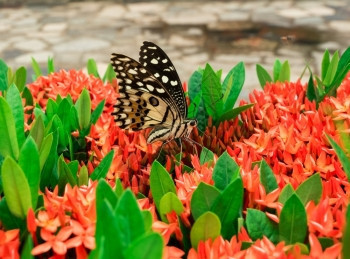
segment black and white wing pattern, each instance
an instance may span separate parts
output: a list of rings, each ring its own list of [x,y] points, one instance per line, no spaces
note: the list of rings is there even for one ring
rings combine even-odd
[[[147,69],[154,77],[158,79],[171,96],[178,106],[182,118],[187,118],[187,105],[184,93],[181,82],[177,73],[174,66],[169,58],[166,54],[160,47],[153,43],[145,41],[141,47],[139,55],[139,60],[143,67]]]
[[[172,128],[175,122],[182,122],[182,113],[180,113],[179,107],[163,83],[160,82],[154,74],[134,59],[121,54],[112,54],[111,63],[116,74],[119,87],[119,97],[112,113],[118,126],[123,129],[131,129],[135,131],[151,127],[161,126],[165,127]],[[159,70],[159,75],[163,72]],[[156,68],[152,67],[153,71]],[[147,60],[146,62],[152,62]]]

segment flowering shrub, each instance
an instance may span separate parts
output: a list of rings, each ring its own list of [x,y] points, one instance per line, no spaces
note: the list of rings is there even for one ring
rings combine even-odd
[[[345,77],[344,70],[329,76],[325,71],[320,79],[324,80],[315,87],[310,83],[280,81],[289,78],[287,65],[274,65],[282,74],[272,82],[261,65],[258,70],[260,82],[265,84],[263,91],[254,90],[249,97],[249,103],[242,100],[237,108],[233,108],[244,80],[244,67],[241,63],[231,70],[224,81],[220,83],[220,73],[214,72],[209,65],[193,74],[188,85],[191,116],[203,121],[190,137],[194,142],[184,141],[181,154],[175,141],[164,146],[160,143],[147,144],[145,137],[150,131],[130,132],[122,130],[115,125],[111,114],[118,95],[117,82],[110,67],[101,80],[92,59],[88,67],[89,75],[75,70],[54,72],[52,60],[49,64],[49,75],[43,76],[34,61],[36,77],[32,83],[24,85],[25,70],[21,68],[13,73],[1,60],[0,69],[0,249],[0,258],[17,258],[24,256],[98,258],[265,258],[345,258],[350,255],[350,248],[344,244],[350,241],[350,214],[348,209],[350,165],[349,159],[350,145],[350,74]],[[208,79],[215,84],[215,96],[225,96],[222,102],[210,105]],[[348,55],[346,51],[338,63],[343,65]],[[337,84],[343,73],[342,83],[335,87],[328,82]],[[322,95],[315,95],[324,84]],[[337,71],[324,65],[325,70]],[[332,91],[333,96],[324,96]],[[315,91],[310,94],[310,87]]]

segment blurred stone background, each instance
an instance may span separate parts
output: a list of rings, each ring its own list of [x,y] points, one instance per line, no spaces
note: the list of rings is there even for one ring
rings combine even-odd
[[[30,68],[31,57],[35,58],[44,69],[49,56],[54,58],[56,69],[83,69],[88,59],[93,58],[97,61],[101,74],[105,70],[112,52],[117,52],[138,59],[139,48],[144,40],[152,41],[162,47],[174,63],[182,81],[187,81],[194,70],[209,63],[216,69],[223,69],[223,76],[238,62],[245,61],[246,79],[241,97],[246,98],[251,89],[260,88],[254,67],[257,63],[261,64],[271,72],[274,61],[277,57],[282,61],[288,59],[291,66],[292,80],[299,78],[306,65],[309,65],[314,73],[319,74],[322,55],[327,47],[332,53],[336,50],[344,51],[350,44],[350,0],[323,1],[287,0],[260,0],[202,1],[198,0],[186,1],[104,1],[34,0],[0,0],[0,57],[11,67],[16,68],[23,65]],[[305,83],[309,77],[307,72],[302,79]]]

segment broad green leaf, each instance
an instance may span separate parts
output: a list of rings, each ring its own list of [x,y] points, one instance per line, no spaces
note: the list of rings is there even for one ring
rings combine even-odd
[[[0,201],[0,220],[2,224],[3,228],[8,229],[20,229],[21,231],[25,231],[27,230],[24,217],[23,219],[22,219],[13,215],[9,209],[7,202],[6,197],[2,197],[2,198]]]
[[[112,64],[108,64],[107,68],[103,77],[103,81],[106,82],[106,81],[112,83],[115,78],[116,80],[116,74],[111,65]]]
[[[33,124],[33,125],[30,130],[29,136],[31,136],[35,141],[39,149],[41,148],[44,137],[45,126],[44,123],[42,116],[38,116],[40,117],[37,117]]]
[[[78,113],[79,125],[81,130],[82,130],[88,127],[90,123],[91,113],[91,102],[89,93],[87,89],[85,88],[84,88],[77,101],[75,105],[76,108]]]
[[[192,215],[195,220],[199,218],[201,215],[210,210],[214,203],[216,199],[220,194],[220,191],[215,187],[211,185],[207,184],[201,181],[195,190],[192,195],[191,202],[191,209]]]
[[[33,246],[33,241],[31,235],[27,235],[27,237],[21,252],[21,259],[34,259],[34,257],[31,253],[31,249],[32,251],[34,244]]]
[[[231,69],[226,77],[223,82],[222,87],[223,98],[224,106],[224,110],[225,112],[231,110],[234,106],[240,93],[244,83],[245,79],[245,69],[244,64],[243,62],[239,62],[236,66]]]
[[[57,114],[58,109],[58,105],[55,101],[50,98],[49,97],[46,107],[46,111],[47,117],[50,121],[54,115],[55,114]]]
[[[152,213],[148,210],[143,210],[141,211],[143,219],[145,226],[145,231],[148,232],[152,232],[152,228],[153,218]]]
[[[350,69],[350,48],[349,46],[343,54],[342,54],[338,64],[337,70],[331,86],[336,89],[341,83]],[[330,89],[328,90],[333,90],[331,89]]]
[[[77,178],[78,172],[79,162],[78,160],[74,160],[70,162],[67,165],[76,181],[78,181],[78,176]]]
[[[327,73],[330,62],[330,54],[328,50],[329,49],[326,49],[323,56],[321,70],[321,77],[322,81],[324,81]]]
[[[25,99],[25,105],[23,106],[32,106],[33,104],[33,97],[29,89],[25,86],[22,93],[22,98]],[[24,112],[27,114],[32,114],[33,109],[29,109],[31,110]]]
[[[207,212],[203,214],[202,214],[194,223],[190,233],[190,237],[192,245],[192,247],[196,249],[200,241],[205,241],[209,239],[214,240],[220,235],[221,229],[221,224],[220,220],[217,215],[211,212]]]
[[[307,215],[304,207],[302,203],[297,194],[292,194],[288,200],[285,203],[280,214],[279,228],[280,240],[285,241],[287,245],[296,243],[297,242],[304,243],[306,237],[307,231]]]
[[[290,80],[290,66],[288,60],[286,60],[282,65],[280,71],[278,81],[283,82],[287,81],[288,83]]]
[[[33,138],[29,136],[24,143],[20,151],[19,158],[18,162],[24,173],[27,179],[30,189],[33,208],[35,209],[37,204],[37,200],[39,192],[40,174],[40,166],[39,153],[37,147]]]
[[[9,105],[4,98],[0,96],[0,134],[1,138],[0,145],[0,153],[4,158],[8,155],[15,159],[17,159],[19,154],[19,149],[18,145],[15,125],[15,121]]]
[[[202,95],[207,112],[208,111],[209,115],[213,117],[214,121],[222,114],[224,104],[222,98],[221,85],[220,80],[217,76],[214,71],[209,64],[207,64],[204,71],[202,81]]]
[[[16,70],[15,76],[16,78],[15,83],[19,91],[22,92],[24,89],[26,81],[26,69],[22,66]]]
[[[299,185],[295,192],[298,196],[302,202],[305,207],[307,203],[312,200],[317,204],[318,204],[321,198],[322,194],[322,183],[321,178],[319,173],[316,173]]]
[[[22,105],[22,99],[20,95],[20,93],[16,86],[13,84],[7,89],[6,99],[12,111],[13,116],[15,123],[17,139],[19,148],[22,146],[25,140],[24,129],[24,109]]]
[[[264,187],[267,194],[278,188],[278,186],[276,178],[272,170],[269,166],[264,159],[263,159],[260,164],[260,181]]]
[[[180,215],[184,210],[184,208],[181,202],[177,196],[177,195],[171,192],[169,192],[162,196],[162,197],[160,201],[159,208],[159,212],[162,217],[163,215],[163,219],[166,219],[165,215],[174,211],[177,215]]]
[[[191,102],[188,109],[188,118],[194,119],[197,116],[200,103],[202,99],[202,92],[199,92]]]
[[[54,131],[57,130],[58,134],[58,141],[59,147],[60,147],[59,151],[61,151],[65,150],[68,144],[68,140],[67,135],[61,120],[57,114],[53,116],[52,121],[52,130],[50,131]],[[64,150],[60,150],[60,149],[62,149]]]
[[[77,183],[73,175],[68,166],[65,162],[63,156],[64,155],[61,155],[58,160],[58,172],[59,176],[58,183],[58,191],[59,195],[63,195],[65,187],[67,183],[71,185],[70,186],[74,187]]]
[[[94,170],[90,176],[91,180],[97,180],[106,176],[111,165],[113,160],[114,154],[114,150],[112,149],[103,159],[100,163]]]
[[[222,122],[226,120],[230,120],[236,118],[239,114],[248,109],[254,106],[254,103],[250,103],[252,104],[248,104],[236,107],[232,109],[227,111],[221,115],[221,116],[218,120],[218,122]]]
[[[58,106],[57,114],[61,121],[66,134],[67,133],[70,134],[71,130],[70,111],[72,106],[67,99],[68,98],[64,98],[60,103]],[[68,141],[68,138],[67,139]]]
[[[147,235],[143,236],[136,240],[125,250],[124,254],[124,258],[127,259],[161,259],[162,257],[164,244],[163,243],[163,239],[161,235],[157,233],[150,233]]]
[[[269,82],[273,82],[271,77],[265,68],[263,67],[259,64],[257,64],[256,67],[256,71],[258,78],[260,84],[263,89],[267,83]]]
[[[326,136],[332,147],[336,153],[343,167],[344,171],[346,174],[348,178],[348,181],[350,181],[350,161],[348,157],[347,157],[345,153],[341,148],[330,136],[326,134]]]
[[[6,157],[3,163],[1,173],[3,185],[4,192],[9,209],[13,215],[22,219],[26,217],[27,212],[29,208],[32,208],[31,194],[29,185],[26,177],[20,166],[10,157]]]
[[[105,103],[105,100],[102,100],[97,106],[93,112],[92,111],[91,118],[91,123],[94,124],[96,123],[103,111]]]
[[[118,201],[115,211],[115,216],[117,220],[117,230],[118,228],[117,234],[121,242],[123,248],[125,249],[134,241],[145,233],[145,227],[142,215],[135,197],[130,189],[126,189]]]
[[[347,244],[350,244],[350,206],[348,206],[346,212],[346,220],[345,227],[343,231],[343,237],[342,244],[343,242],[342,250],[342,254],[343,258],[350,258],[350,246]],[[348,245],[343,245],[346,244]]]
[[[40,147],[39,151],[40,165],[40,171],[42,171],[44,165],[49,155],[53,141],[53,133],[50,133],[43,139],[42,144]]]
[[[253,241],[257,240],[258,239],[262,239],[264,235],[265,236],[269,238],[269,240],[273,242],[273,243],[277,243],[279,240],[278,225],[270,220],[269,219],[264,212],[260,211],[261,210],[252,209],[248,208],[247,213],[246,222],[247,230],[249,234]]]
[[[339,61],[339,54],[337,50],[334,54],[328,67],[326,75],[323,81],[323,84],[327,87],[329,87],[333,80],[336,74],[337,69]]]
[[[77,110],[75,106],[71,106],[69,114],[70,126],[71,130],[74,131],[79,129],[79,123],[78,114]],[[84,138],[87,134],[83,135],[81,130],[80,132],[80,136],[78,137]],[[90,126],[88,129],[88,133],[90,132]],[[84,130],[84,134],[86,130],[87,132],[87,129]]]
[[[314,80],[311,72],[310,77],[308,83],[306,94],[307,98],[311,101],[314,101],[314,99],[317,103],[318,99],[318,96],[316,88],[314,84]]]
[[[54,72],[55,72],[54,63],[53,59],[52,57],[48,57],[48,74],[50,74]]]
[[[164,167],[157,161],[154,161],[151,168],[150,179],[150,187],[155,204],[158,210],[159,210],[160,206],[160,201],[161,199],[166,193],[171,192],[175,194],[176,194],[176,190],[175,185],[171,177]]]
[[[124,191],[122,183],[120,179],[118,178],[116,181],[115,188],[115,192],[118,198],[121,197],[121,196]]]
[[[5,62],[1,59],[0,60],[0,91],[5,91],[7,89],[8,85],[8,75],[7,77],[8,71],[8,67]]]
[[[281,61],[278,59],[276,59],[274,63],[273,72],[274,82],[278,82],[277,81],[279,78],[282,65]]]
[[[87,68],[89,76],[90,75],[92,74],[93,75],[97,78],[100,78],[100,75],[99,75],[96,63],[94,59],[89,59],[87,63]]]
[[[214,159],[214,153],[210,150],[205,147],[203,147],[200,155],[200,164],[202,165],[207,162],[215,160]]]
[[[280,194],[278,201],[279,202],[283,204],[285,204],[285,203],[295,192],[291,184],[290,183],[286,185],[285,185]]]
[[[230,155],[229,155],[226,150],[219,158],[217,161],[213,170],[213,175],[212,177],[214,181],[215,185],[219,190],[223,190],[235,179],[240,177],[239,172],[240,168]]]
[[[58,145],[58,132],[56,128],[51,134],[52,134],[52,141],[51,147],[47,156],[47,159],[44,159],[45,153],[46,153],[48,149],[49,143],[44,146],[45,138],[39,152],[40,154],[40,162],[42,163],[43,160],[45,160],[41,172],[40,186],[40,190],[45,193],[45,189],[49,186],[53,187],[57,185],[58,179],[57,165],[58,157],[57,151]],[[46,141],[51,142],[50,139]]]
[[[201,92],[202,82],[203,71],[198,71],[197,69],[191,76],[188,82],[188,91],[191,102],[192,103],[196,97]]]
[[[243,202],[243,185],[242,181],[240,177],[238,177],[229,184],[224,190],[216,199],[211,209],[211,211],[215,213],[220,219],[222,227],[222,233],[221,231],[222,236],[226,239],[230,239],[234,234],[235,230],[233,224],[238,217],[240,213]]]
[[[39,65],[35,59],[33,57],[32,60],[32,67],[35,75],[34,78],[35,79],[40,76],[42,75],[42,73]]]
[[[78,184],[80,186],[86,185],[87,187],[88,183],[88,171],[86,166],[84,164],[80,169],[79,173]]]
[[[107,200],[114,209],[117,204],[118,199],[117,197],[110,185],[109,185],[105,179],[101,178],[100,180],[99,178],[98,184],[96,190],[97,194],[96,198],[96,202],[103,202],[103,200]]]

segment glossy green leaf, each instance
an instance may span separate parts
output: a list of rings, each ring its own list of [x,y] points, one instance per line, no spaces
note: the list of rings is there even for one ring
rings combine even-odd
[[[0,91],[5,91],[7,89],[8,85],[8,75],[7,77],[8,71],[8,67],[5,62],[1,59],[0,60]]]
[[[89,76],[90,75],[92,74],[93,75],[97,78],[100,78],[100,75],[99,75],[96,63],[94,59],[89,59],[87,63],[87,68]]]
[[[26,229],[25,218],[20,218],[13,215],[9,209],[7,202],[6,197],[2,197],[2,198],[0,201],[0,220],[3,227],[3,228],[8,229],[19,229],[22,231],[26,231]]]
[[[246,224],[249,235],[252,239],[254,241],[258,239],[262,239],[264,235],[265,236],[268,237],[271,242],[276,243],[279,241],[278,225],[270,220],[266,215],[265,213],[259,210],[248,208],[247,211]]]
[[[44,164],[41,171],[40,188],[40,189],[43,193],[47,187],[50,186],[54,187],[57,183],[58,179],[57,165],[58,157],[57,153],[58,143],[58,134],[57,130],[56,130],[49,134],[52,134],[52,142],[51,147],[47,156],[47,159],[44,159],[45,155],[48,149],[45,144],[45,149],[44,146],[44,141],[41,147],[39,152],[40,156],[40,161],[42,164],[43,160],[45,160]],[[46,145],[49,146],[49,144]],[[48,142],[50,141],[49,139]]]
[[[190,237],[192,245],[195,249],[196,249],[200,241],[205,241],[209,239],[213,240],[219,236],[221,231],[221,225],[220,220],[217,215],[211,212],[207,212],[203,214],[202,214],[194,223],[190,233]]]
[[[350,69],[350,48],[349,46],[343,54],[342,54],[338,64],[337,70],[331,86],[336,89],[341,83]]]
[[[111,65],[112,64],[108,64],[107,68],[103,77],[103,81],[106,82],[106,81],[112,83],[115,78],[116,80],[116,74]]]
[[[42,170],[45,163],[49,155],[51,148],[53,140],[53,135],[54,134],[50,133],[43,139],[42,144],[40,147],[39,151],[40,167],[40,171]]]
[[[148,232],[152,232],[152,228],[153,218],[152,213],[148,210],[143,210],[141,211],[143,219],[145,226],[145,231]]]
[[[276,59],[274,63],[273,70],[273,76],[274,82],[277,82],[279,79],[281,69],[282,65],[281,61],[278,59]]]
[[[278,188],[278,186],[276,178],[272,170],[269,166],[264,159],[263,159],[260,164],[260,181],[264,187],[267,194]]]
[[[124,254],[124,258],[129,259],[161,259],[162,257],[164,244],[163,243],[163,239],[161,235],[157,233],[150,233],[147,235],[143,236],[136,240],[125,250]]]
[[[317,173],[313,175],[309,177],[309,178],[299,185],[295,192],[298,196],[302,202],[304,206],[311,200],[315,202],[315,204],[318,204],[321,198],[322,194],[322,183],[321,178],[319,173]]]
[[[263,67],[259,64],[257,64],[256,67],[256,71],[260,85],[263,89],[265,87],[266,83],[271,82],[273,82],[271,77],[265,68]]]
[[[22,99],[20,95],[20,93],[16,86],[13,84],[8,88],[6,96],[6,100],[10,107],[12,112],[15,123],[16,132],[19,149],[22,146],[25,140],[24,129],[24,109],[22,105]]]
[[[278,81],[283,82],[287,81],[288,83],[290,80],[290,66],[288,60],[287,60],[282,64],[281,69],[279,75]]]
[[[67,98],[64,98],[60,103],[58,106],[57,114],[61,121],[65,132],[66,133],[70,134],[71,130],[70,112],[71,108],[72,105],[69,102]],[[67,139],[68,141],[68,138]]]
[[[280,240],[285,241],[287,245],[292,244],[299,242],[304,243],[306,237],[307,231],[307,215],[304,206],[302,202],[296,194],[292,194],[288,200],[285,203],[280,214],[279,228]]]
[[[75,106],[71,106],[69,114],[70,126],[71,130],[74,131],[79,129],[79,123],[78,114],[77,110]],[[80,133],[80,137],[84,138],[87,134],[83,135],[82,134],[82,130]],[[90,126],[89,128],[84,130],[85,131],[90,132]]]
[[[58,108],[58,107],[57,103],[50,98],[49,98],[46,106],[46,111],[47,117],[49,120],[55,115],[53,114],[57,114]]]
[[[203,147],[200,155],[200,164],[202,165],[207,162],[215,160],[214,159],[214,153],[210,150],[205,147]]]
[[[77,178],[78,172],[79,162],[78,160],[74,160],[72,161],[67,164],[74,177],[76,180],[77,182],[78,180],[78,176]]]
[[[29,136],[24,143],[20,151],[19,158],[18,162],[24,173],[27,179],[30,189],[33,208],[36,208],[37,200],[39,192],[40,174],[40,167],[39,152],[33,138]]]
[[[192,195],[191,202],[191,209],[192,215],[195,220],[197,219],[203,214],[211,209],[216,199],[220,194],[220,191],[215,187],[211,185],[207,184],[201,181],[195,190]]]
[[[220,122],[222,122],[226,120],[230,120],[235,118],[239,115],[244,111],[249,109],[250,108],[254,106],[254,103],[250,103],[252,104],[248,104],[236,107],[232,109],[227,111],[228,112],[223,113],[217,121]]]
[[[224,190],[231,182],[233,180],[239,177],[240,177],[239,172],[240,168],[230,155],[229,155],[226,150],[219,158],[217,161],[213,170],[213,175],[212,177],[214,181],[216,187],[220,190]]]
[[[47,64],[48,64],[47,66],[48,70],[48,74],[55,72],[54,61],[52,57],[48,57],[48,61]]]
[[[118,198],[121,196],[124,191],[122,183],[119,177],[116,181],[115,188],[115,192]]]
[[[326,75],[323,81],[323,84],[328,87],[332,82],[336,74],[337,69],[339,61],[339,55],[338,51],[336,51],[333,56],[328,67]]]
[[[225,239],[229,239],[235,234],[233,226],[234,220],[237,219],[240,213],[243,202],[243,185],[242,181],[240,177],[238,177],[229,184],[224,190],[217,198],[214,203],[211,209],[220,219],[222,227],[222,235]]]
[[[65,162],[63,156],[61,155],[58,160],[58,172],[59,176],[58,183],[58,191],[59,195],[63,195],[66,184],[70,184],[71,187],[73,187],[78,184],[77,183],[73,175],[68,166]]]
[[[329,142],[336,153],[343,167],[345,173],[346,173],[349,182],[350,180],[350,161],[346,154],[341,148],[330,136],[326,134],[326,136]]]
[[[318,94],[315,92],[317,91],[315,86],[314,84],[314,80],[311,72],[309,79],[306,93],[307,98],[311,101],[318,100]]]
[[[343,231],[343,238],[342,243],[345,244],[350,244],[350,206],[348,206],[346,212],[346,222],[345,227]],[[350,258],[350,246],[348,245],[343,245],[342,248],[342,258]]]
[[[106,176],[111,165],[113,160],[114,154],[114,150],[112,149],[102,160],[100,163],[94,170],[90,176],[91,179],[93,180],[97,180]]]
[[[22,97],[25,101],[25,105],[23,106],[32,106],[33,104],[33,97],[29,89],[25,86],[22,93]],[[34,110],[30,110],[25,112],[27,114],[32,114],[32,111]]]
[[[75,105],[76,108],[78,113],[79,125],[80,129],[82,130],[88,127],[90,123],[91,113],[91,103],[90,96],[88,90],[84,88],[77,101]]]
[[[171,192],[169,192],[162,196],[162,197],[160,201],[159,208],[159,212],[161,216],[163,216],[164,219],[166,219],[165,215],[174,211],[177,215],[180,215],[184,210],[184,208],[181,202],[177,196],[177,195]]]
[[[245,69],[244,64],[243,62],[239,62],[236,66],[231,69],[225,78],[222,85],[222,89],[224,106],[224,110],[225,112],[231,110],[234,106],[237,100],[243,86],[245,79]]]
[[[164,167],[157,161],[154,161],[151,168],[150,179],[150,187],[155,204],[158,210],[159,210],[160,206],[160,201],[161,199],[166,193],[171,192],[175,194],[176,194],[175,184],[174,183],[171,177]]]
[[[86,166],[84,164],[80,169],[79,173],[78,184],[80,186],[86,185],[87,187],[88,183],[88,171]]]
[[[16,70],[15,76],[16,78],[15,83],[19,91],[22,92],[24,89],[26,81],[26,69],[22,66]]]
[[[222,98],[221,85],[220,80],[217,76],[214,71],[209,64],[207,64],[204,71],[202,81],[202,95],[207,112],[208,111],[209,115],[213,117],[214,121],[222,114],[224,104]]]
[[[286,185],[285,185],[280,194],[278,201],[279,202],[283,204],[290,198],[290,196],[294,194],[295,192],[291,184],[290,183]]]
[[[196,118],[196,117],[198,113],[200,103],[202,100],[202,92],[199,92],[191,102],[189,107],[188,108],[188,118],[192,118],[190,119]]]
[[[1,171],[4,192],[8,206],[8,207],[12,214],[22,219],[24,219],[27,213],[28,209],[32,207],[31,194],[29,185],[26,177],[23,171],[19,165],[10,157],[6,157],[3,163]]]
[[[35,59],[33,57],[32,60],[32,67],[35,75],[34,78],[35,79],[40,76],[42,75],[42,73],[39,65]]]
[[[44,137],[45,127],[44,122],[42,116],[40,116],[36,118],[33,125],[30,130],[29,136],[31,136],[35,141],[39,149],[41,148]]]
[[[4,98],[0,96],[0,134],[1,138],[0,145],[0,153],[4,158],[8,155],[12,157],[13,158],[17,159],[19,154],[19,149],[18,145],[15,125],[15,121],[9,105]]]
[[[201,92],[202,82],[203,71],[198,71],[197,69],[191,76],[188,82],[188,91],[191,102],[192,103],[196,97]]]
[[[54,115],[52,119],[52,131],[57,130],[58,134],[58,143],[60,148],[64,150],[65,150],[68,144],[68,140],[67,135],[61,120],[58,115]]]
[[[103,179],[99,179],[98,184],[96,188],[97,195],[96,198],[96,202],[103,202],[103,200],[107,200],[114,209],[116,205],[118,200],[118,199],[116,195],[111,187],[107,182],[106,180],[102,178]]]
[[[32,250],[34,245],[33,242],[31,235],[28,235],[26,239],[23,247],[21,253],[21,259],[34,259],[34,257],[31,253],[31,249]]]
[[[97,106],[93,112],[92,111],[91,118],[91,123],[94,124],[96,123],[103,111],[105,103],[105,100],[102,100]]]
[[[330,54],[328,50],[329,49],[326,49],[323,56],[322,60],[321,73],[321,79],[324,80],[326,76],[330,62]]]

